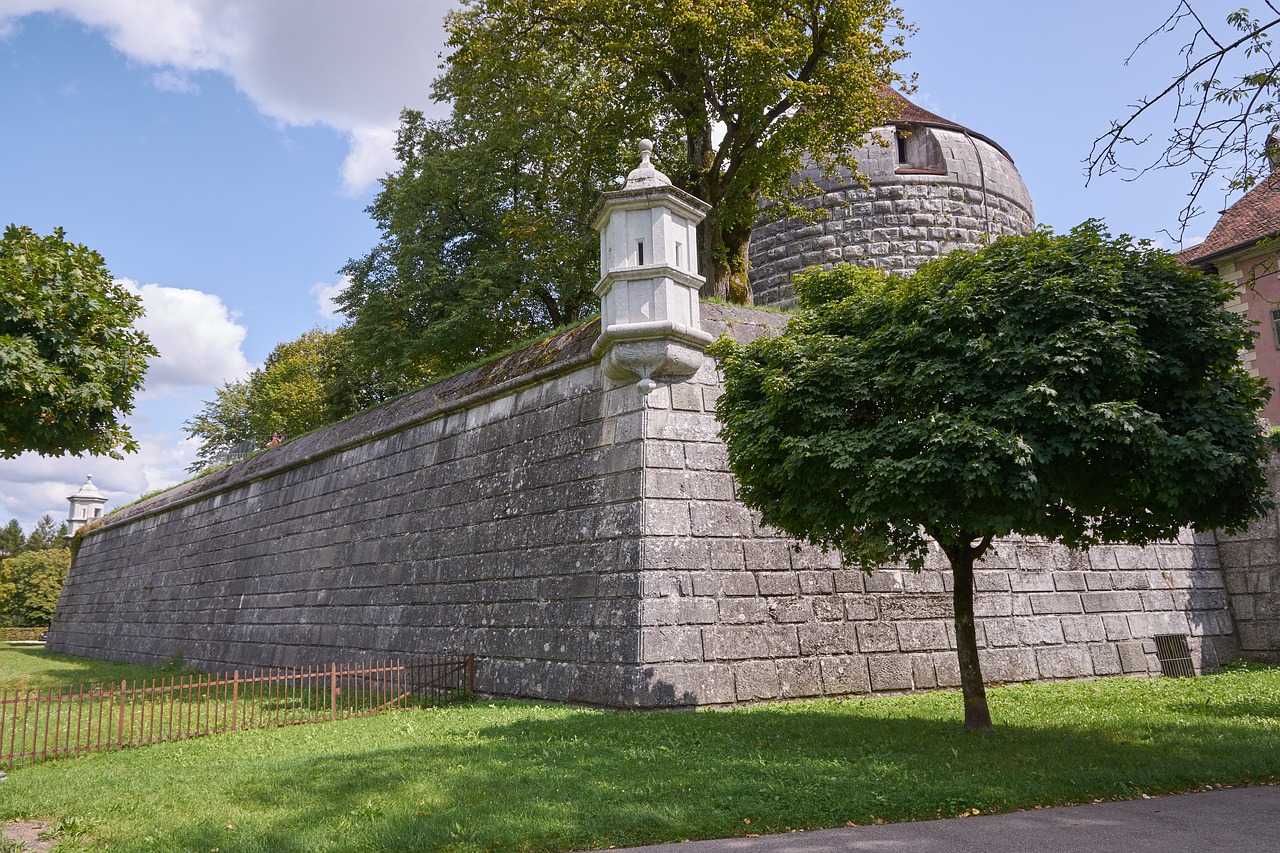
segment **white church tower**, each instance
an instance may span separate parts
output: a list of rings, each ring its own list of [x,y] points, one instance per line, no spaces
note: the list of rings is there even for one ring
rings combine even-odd
[[[107,500],[92,483],[92,475],[88,475],[86,481],[76,493],[68,497],[70,507],[67,522],[68,535],[73,535],[75,531],[85,524],[101,517],[103,513],[103,507]]]
[[[601,278],[594,290],[601,302],[601,333],[591,352],[601,359],[606,375],[615,380],[638,379],[637,388],[643,395],[657,387],[653,377],[687,377],[696,372],[703,359],[703,350],[713,339],[700,325],[699,291],[705,279],[697,273],[697,227],[711,206],[671,185],[670,180],[650,163],[654,143],[643,139],[640,144],[641,161],[620,190],[605,193],[593,214],[592,225],[600,234]]]

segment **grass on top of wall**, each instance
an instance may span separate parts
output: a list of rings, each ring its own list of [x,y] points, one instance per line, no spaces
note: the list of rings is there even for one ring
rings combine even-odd
[[[849,701],[816,701],[697,713],[617,713],[536,703],[484,701],[341,722],[223,735],[45,764],[14,771],[0,785],[0,819],[21,818],[59,827],[60,850],[376,851],[404,850],[525,851],[584,849],[995,812],[1251,783],[1275,783],[1280,775],[1280,669],[1239,665],[1214,675],[1191,679],[1120,679],[993,688],[989,693],[996,732],[964,734],[958,694],[938,693]]]

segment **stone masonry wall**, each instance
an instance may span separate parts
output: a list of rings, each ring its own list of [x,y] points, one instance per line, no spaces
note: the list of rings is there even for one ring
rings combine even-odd
[[[1280,663],[1280,510],[1274,509],[1269,514],[1250,525],[1248,529],[1236,535],[1216,534],[1217,545],[1242,657],[1247,659]],[[1280,495],[1280,456],[1273,454],[1269,464],[1268,477],[1272,495]]]
[[[956,249],[977,249],[988,236],[1028,233],[1036,224],[1030,197],[1011,160],[997,148],[980,139],[940,128],[927,131],[937,138],[944,168],[937,173],[901,173],[896,168],[896,148],[868,144],[857,152],[860,170],[871,179],[868,187],[840,179],[826,179],[814,169],[802,174],[815,182],[820,193],[804,203],[824,213],[813,225],[789,219],[761,224],[753,230],[750,255],[752,293],[757,304],[789,306],[796,304],[790,276],[811,266],[848,263],[872,266],[910,275],[924,263]]]
[[[625,708],[723,705],[781,698],[858,695],[957,686],[949,575],[939,553],[921,574],[890,566],[869,575],[843,568],[837,557],[778,536],[738,502],[713,413],[722,382],[711,360],[689,381],[661,383],[650,395],[605,379],[588,350],[598,331],[593,323],[121,511],[83,540],[49,634],[51,649],[82,655],[158,663],[179,652],[191,663],[213,670],[431,652],[471,653],[477,656],[477,690]],[[978,573],[979,644],[989,682],[1159,673],[1152,636],[1187,634],[1198,669],[1215,667],[1238,654],[1227,598],[1249,572],[1221,571],[1213,538],[1187,536],[1147,548],[1096,548],[1086,554],[1027,540],[1001,541]],[[774,332],[786,316],[707,304],[703,326],[744,339]],[[1264,545],[1232,549],[1263,565]],[[1270,599],[1254,597],[1255,618]]]
[[[717,705],[778,699],[890,692],[959,686],[952,618],[951,579],[944,556],[936,550],[924,572],[889,566],[869,575],[842,567],[838,556],[780,537],[734,499],[735,486],[712,413],[721,382],[711,364],[689,382],[658,389],[650,396],[645,428],[645,505],[640,648],[652,694],[675,704]],[[976,574],[980,658],[988,683],[1160,674],[1153,636],[1171,633],[1187,635],[1198,672],[1236,659],[1237,647],[1213,538],[1186,533],[1177,541],[1146,547],[1098,547],[1084,553],[1033,540],[1001,540]]]
[[[568,334],[568,341],[525,356],[513,372],[536,371],[504,386],[501,370],[465,377],[461,387],[437,387],[279,448],[112,516],[81,547],[50,632],[50,649],[75,654],[155,663],[180,652],[187,662],[207,669],[308,663],[429,652],[476,653],[478,689],[489,693],[564,698],[607,705],[632,692],[637,639],[641,453],[636,417],[610,411],[619,399],[631,404],[634,390],[603,388],[587,349],[598,330],[591,324]],[[538,377],[539,362],[550,362],[551,374]]]

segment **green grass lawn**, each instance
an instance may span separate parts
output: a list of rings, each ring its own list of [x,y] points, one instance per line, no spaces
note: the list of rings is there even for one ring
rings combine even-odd
[[[61,850],[311,851],[316,850],[568,850],[928,818],[1190,790],[1201,786],[1275,782],[1280,775],[1280,668],[1240,667],[1194,679],[1125,679],[996,688],[989,692],[996,732],[964,734],[958,694],[940,693],[844,702],[818,701],[717,712],[656,714],[602,712],[544,704],[482,701],[335,723],[223,735],[24,768],[0,783],[0,818],[36,819],[63,828]]]
[[[94,684],[119,684],[122,680],[139,681],[195,673],[196,670],[174,665],[161,667],[121,663],[69,656],[46,651],[42,645],[0,642],[0,690],[52,689]]]

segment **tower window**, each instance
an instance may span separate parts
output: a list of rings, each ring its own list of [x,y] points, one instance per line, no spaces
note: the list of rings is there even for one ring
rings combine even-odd
[[[644,251],[644,241],[642,240],[637,242],[637,265],[642,266],[645,264]]]
[[[675,265],[678,268],[683,269],[683,244],[677,240],[674,245]]]
[[[895,134],[897,163],[896,167],[900,174],[926,172],[931,173],[946,174],[947,166],[940,144],[932,131],[928,127],[905,125],[895,126]]]

